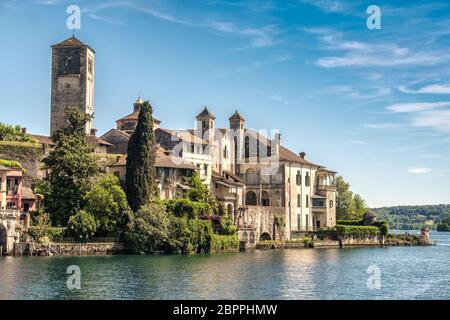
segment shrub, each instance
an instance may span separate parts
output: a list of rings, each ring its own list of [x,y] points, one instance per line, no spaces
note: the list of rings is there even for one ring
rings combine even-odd
[[[207,203],[192,201],[188,199],[182,198],[177,199],[164,200],[163,203],[165,205],[167,212],[174,214],[175,216],[182,217],[186,216],[190,219],[195,219],[199,217],[203,217],[207,216],[211,214],[212,210],[211,206]]]
[[[221,235],[213,234],[211,238],[211,250],[214,250],[215,252],[224,251],[234,251],[239,249],[239,240],[237,235]]]
[[[189,253],[193,250],[193,246],[191,243],[191,237],[192,233],[189,227],[188,221],[186,217],[179,217],[172,215],[169,216],[170,221],[169,226],[169,234],[168,245],[165,251],[171,253]]]
[[[96,223],[95,219],[93,215],[83,210],[81,210],[76,214],[69,218],[68,225],[66,230],[69,235],[77,239],[83,240],[87,240],[88,238],[93,236],[96,230]]]
[[[48,237],[50,241],[59,241],[63,236],[65,228],[52,227],[48,227],[44,229],[40,227],[36,226],[30,226],[28,229],[28,235],[35,240],[38,240],[43,237]]]
[[[18,158],[35,158],[39,156],[42,152],[41,145],[37,143],[10,141],[0,141],[0,153],[4,154],[13,155]]]
[[[378,235],[379,231],[380,230],[376,227],[372,226],[352,226],[338,225],[334,227],[336,231],[337,236],[341,238],[347,238],[351,236],[357,238],[365,238],[370,236],[374,236]]]
[[[378,227],[381,235],[387,236],[389,231],[389,225],[387,221],[381,220],[373,223],[372,226]]]
[[[211,221],[207,220],[191,219],[193,220],[188,220],[189,228],[191,232],[190,242],[194,251],[197,252],[210,252],[212,234],[214,234]]]

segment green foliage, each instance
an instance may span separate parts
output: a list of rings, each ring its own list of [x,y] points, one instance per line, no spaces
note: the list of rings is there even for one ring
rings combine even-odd
[[[97,225],[97,235],[103,236],[114,235],[114,236],[122,232],[125,228],[130,218],[131,211],[128,205],[125,193],[120,185],[119,179],[115,176],[110,174],[106,174],[96,181],[85,197],[85,210],[92,214],[95,218]]]
[[[175,199],[163,200],[163,204],[164,204],[168,212],[180,217],[186,216],[190,219],[195,219],[201,217],[206,217],[210,215],[212,211],[211,205],[207,203],[199,202],[183,198],[177,198]]]
[[[190,187],[187,194],[189,199],[192,201],[206,203],[210,205],[213,209],[216,205],[216,200],[214,196],[210,194],[210,192],[207,186],[201,180],[198,172],[194,172],[192,176],[187,178],[187,181]]]
[[[406,206],[385,207],[372,209],[376,213],[379,218],[387,220],[392,229],[413,230],[411,229],[419,230],[423,224],[427,224],[430,229],[435,229],[438,224],[442,224],[442,220],[446,215],[450,215],[450,204],[442,204],[438,205],[428,205]]]
[[[313,240],[310,236],[306,235],[305,235],[302,240],[302,241],[305,246],[306,247],[310,247],[314,245],[314,241]]]
[[[363,214],[367,211],[367,207],[364,199],[358,194],[354,195],[350,188],[350,184],[345,181],[342,176],[337,176],[335,181],[336,187],[336,213],[337,219],[342,220],[357,219],[361,219]]]
[[[59,228],[51,227],[50,222],[50,218],[48,214],[42,211],[36,213],[34,217],[34,225],[28,228],[28,233],[35,241],[43,237],[48,237],[52,241],[56,241],[62,238],[64,230],[64,228]]]
[[[20,125],[15,125],[17,126],[10,125],[3,123],[0,122],[0,140],[3,141],[11,141],[24,142],[28,142],[35,143],[36,141],[35,139],[29,136],[22,132],[22,129]]]
[[[66,231],[68,235],[81,240],[85,240],[85,241],[89,238],[93,236],[96,230],[96,222],[94,216],[84,210],[80,210],[79,212],[69,218],[68,225]]]
[[[126,239],[133,245],[133,249],[137,252],[152,253],[156,251],[163,250],[167,247],[169,240],[169,232],[170,222],[169,217],[165,210],[164,206],[159,203],[152,202],[143,206],[132,216],[130,221],[127,225],[125,235]]]
[[[364,221],[362,220],[337,220],[337,225],[354,225],[358,226],[359,225],[363,225],[364,223]]]
[[[157,192],[157,186],[155,180],[156,173],[155,168],[155,155],[153,150],[155,139],[153,129],[152,107],[147,100],[142,106],[139,114],[138,123],[134,132],[130,138],[128,145],[126,169],[126,195],[131,208],[135,213],[141,206],[150,202],[151,200],[156,198]]]
[[[211,239],[213,234],[213,230],[211,221],[207,220],[192,219],[188,221],[189,225],[191,232],[190,242],[194,251],[198,253],[201,252],[209,252],[211,245]]]
[[[223,251],[235,251],[239,250],[239,240],[237,234],[233,235],[221,235],[213,234],[211,237],[211,246],[210,244],[211,250],[212,250],[216,252]]]
[[[87,142],[87,137],[84,130],[85,123],[91,119],[91,116],[83,113],[76,108],[68,107],[65,111],[68,125],[56,131],[53,137],[56,145],[43,160],[44,168],[49,170],[49,175],[38,185],[38,193],[44,194],[44,202],[54,224],[60,226],[65,226],[68,222],[69,217],[76,214],[83,206],[84,197],[90,188],[91,180],[101,172],[101,167],[97,164],[92,148]]]
[[[338,237],[343,238],[347,238],[351,236],[357,238],[365,238],[370,236],[374,236],[378,235],[379,231],[380,230],[376,227],[372,226],[350,226],[338,225],[333,228],[337,231],[336,232]]]
[[[0,159],[0,166],[2,166],[10,168],[19,168],[22,169],[25,173],[25,170],[20,163],[20,162],[12,160],[8,160]]]
[[[389,226],[388,222],[383,220],[378,220],[380,221],[376,221],[371,225],[377,227],[378,227],[381,235],[387,236],[389,232]]]
[[[32,158],[37,158],[41,153],[41,145],[37,143],[24,142],[10,141],[0,141],[0,153],[9,155],[15,158],[23,158],[27,159]]]
[[[166,250],[166,252],[173,253],[189,253],[192,251],[193,247],[191,243],[191,237],[192,233],[189,227],[188,219],[185,217],[180,217],[172,215],[169,215],[170,222],[169,227],[169,238]]]
[[[227,213],[226,215],[220,217],[219,223],[218,223],[214,225],[215,229],[215,233],[222,235],[232,235],[236,234],[237,230],[237,228],[230,217],[229,217]]]

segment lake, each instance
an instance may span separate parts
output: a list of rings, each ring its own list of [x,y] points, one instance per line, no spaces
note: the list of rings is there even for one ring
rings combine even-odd
[[[430,232],[430,239],[439,241],[436,246],[419,247],[317,249],[256,250],[241,253],[157,256],[136,256],[130,255],[91,257],[0,257],[0,299],[450,299],[450,233]],[[69,265],[79,265],[81,272],[81,289],[69,290],[66,285],[67,276],[66,271]],[[371,266],[379,271],[380,287],[369,289],[367,283],[369,276],[367,269]]]

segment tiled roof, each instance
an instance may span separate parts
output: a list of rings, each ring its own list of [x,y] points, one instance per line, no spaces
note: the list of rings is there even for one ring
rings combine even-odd
[[[115,128],[113,128],[111,129],[100,137],[101,139],[105,139],[103,138],[108,134],[113,132],[117,134],[121,135],[127,138],[129,138],[131,135],[128,133],[122,130],[119,130]]]
[[[101,145],[112,146],[112,144],[106,141],[101,138],[90,135],[87,140],[88,140],[88,143],[92,145],[97,144]]]
[[[216,119],[214,115],[208,110],[207,106],[205,106],[202,112],[198,114],[196,118],[204,117],[207,116],[213,119],[213,120]]]
[[[199,168],[195,165],[189,162],[182,158],[177,157],[171,158],[169,151],[168,151],[161,147],[155,147],[156,158],[155,161],[155,167],[172,168],[188,169],[193,170],[198,170]],[[119,166],[126,166],[126,158],[124,155],[123,157],[119,157],[117,161],[110,166]]]
[[[136,111],[132,113],[125,116],[124,117],[117,120],[116,121],[116,122],[126,120],[138,120],[139,116],[139,111]],[[157,124],[161,123],[161,121],[155,118],[153,118],[153,122],[157,123]]]
[[[33,191],[30,187],[22,187],[22,198],[24,199],[33,200],[35,199],[35,195]]]
[[[26,134],[29,136],[35,139],[40,143],[43,144],[52,145],[56,144],[52,141],[51,137],[43,135],[31,134]]]
[[[89,46],[80,41],[79,39],[74,36],[71,37],[66,39],[56,44],[52,45],[52,47],[87,47],[95,53],[95,51]]]
[[[321,167],[321,166],[308,161],[293,152],[285,147],[281,145],[280,144],[279,157],[280,161],[284,161],[293,162],[310,165],[314,166]]]
[[[231,120],[235,120],[233,119],[241,120],[245,120],[243,116],[236,110],[234,114],[228,119]]]

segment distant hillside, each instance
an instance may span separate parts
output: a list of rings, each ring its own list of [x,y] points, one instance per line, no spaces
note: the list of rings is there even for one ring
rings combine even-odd
[[[377,218],[380,220],[389,220],[390,229],[418,229],[426,223],[431,229],[435,229],[437,224],[440,223],[445,214],[450,214],[450,204],[441,204],[439,205],[426,205],[404,206],[384,207],[371,209],[377,213]]]

